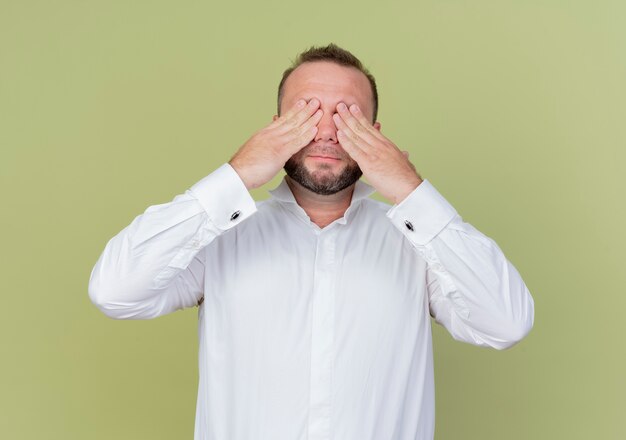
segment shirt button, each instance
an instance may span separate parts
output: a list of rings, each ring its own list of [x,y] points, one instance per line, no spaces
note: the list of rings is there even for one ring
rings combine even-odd
[[[230,220],[233,221],[239,217],[241,213],[241,211],[237,210],[239,211],[236,211],[231,215]]]
[[[407,220],[404,221],[406,222],[404,222],[408,230],[409,229],[410,231],[414,231],[414,230],[413,226],[411,222]]]

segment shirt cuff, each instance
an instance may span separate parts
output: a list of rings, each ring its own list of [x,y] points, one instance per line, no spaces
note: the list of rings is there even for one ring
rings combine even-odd
[[[424,246],[438,235],[457,214],[455,209],[434,187],[428,180],[423,180],[414,191],[398,204],[393,206],[386,215],[403,234],[408,239],[416,245]]]
[[[237,225],[257,211],[256,204],[240,177],[230,164],[226,163],[193,185],[188,191],[191,195],[197,199],[207,213],[213,224],[221,230],[227,230]]]

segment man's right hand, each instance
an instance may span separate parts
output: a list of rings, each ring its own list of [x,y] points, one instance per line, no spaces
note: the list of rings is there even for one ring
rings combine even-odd
[[[241,178],[247,189],[257,188],[269,181],[279,172],[290,157],[311,142],[317,133],[317,125],[322,116],[323,112],[319,107],[319,100],[313,98],[307,103],[304,99],[300,100],[284,114],[276,119],[271,124],[257,132],[243,144],[231,159],[229,163]]]

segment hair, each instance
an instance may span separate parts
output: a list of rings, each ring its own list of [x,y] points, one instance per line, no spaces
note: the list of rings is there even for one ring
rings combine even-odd
[[[308,62],[325,61],[334,63],[343,66],[356,68],[366,76],[370,84],[373,98],[373,121],[376,121],[378,109],[378,96],[376,84],[374,76],[365,68],[359,59],[350,52],[341,48],[332,42],[326,46],[317,47],[313,46],[307,50],[299,54],[291,66],[284,71],[282,78],[278,87],[277,111],[280,116],[281,102],[284,92],[284,85],[287,79],[296,68],[302,64]]]

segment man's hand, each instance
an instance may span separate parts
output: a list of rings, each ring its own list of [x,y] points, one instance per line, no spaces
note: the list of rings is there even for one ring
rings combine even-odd
[[[358,164],[364,175],[377,191],[396,205],[407,197],[422,181],[415,168],[408,158],[408,153],[400,150],[397,146],[384,136],[368,120],[355,103],[348,109],[344,103],[338,103],[337,108],[337,113],[332,116],[338,129],[338,140],[343,148]]]
[[[304,99],[299,101],[285,113],[266,127],[257,132],[243,145],[239,149],[231,159],[229,163],[238,174],[248,189],[257,188],[269,181],[279,172],[290,157],[311,142],[318,130],[317,125],[322,116],[323,112],[319,107],[320,101],[314,98],[307,103]]]

